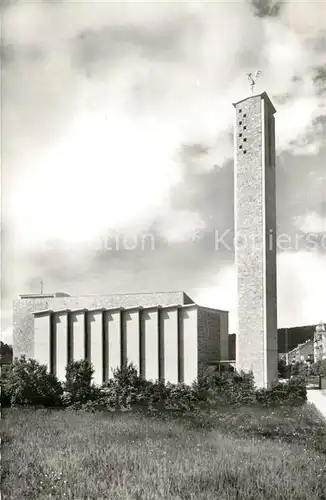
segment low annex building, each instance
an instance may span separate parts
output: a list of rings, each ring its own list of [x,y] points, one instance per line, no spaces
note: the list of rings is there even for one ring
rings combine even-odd
[[[14,356],[27,355],[48,366],[49,371],[57,375],[60,380],[64,380],[66,364],[71,360],[90,359],[95,369],[94,380],[98,385],[107,382],[115,368],[131,362],[136,366],[141,376],[149,380],[162,380],[173,383],[182,382],[190,384],[212,364],[228,358],[228,312],[199,306],[195,303],[183,292],[164,292],[160,293],[128,294],[73,297],[63,293],[47,294],[24,294],[14,302]]]

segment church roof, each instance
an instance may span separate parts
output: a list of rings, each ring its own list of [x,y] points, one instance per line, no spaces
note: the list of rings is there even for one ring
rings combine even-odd
[[[236,102],[237,103],[232,103],[234,107],[235,107],[239,104],[249,99],[251,99],[259,96],[266,101],[268,105],[271,109],[274,115],[275,112],[276,114],[276,110],[271,101],[267,93],[266,92],[262,92],[264,93],[253,95],[254,96],[249,96],[241,100]]]

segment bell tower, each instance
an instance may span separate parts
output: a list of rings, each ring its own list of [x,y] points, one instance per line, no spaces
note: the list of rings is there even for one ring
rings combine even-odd
[[[276,247],[276,189],[275,166],[275,124],[274,117],[275,109],[266,92],[248,97],[234,104],[235,112],[235,127],[234,154],[235,160],[234,175],[235,257],[237,281],[237,310],[238,320],[236,336],[236,360],[237,370],[253,371],[256,387],[267,387],[278,377],[277,362],[278,358],[277,345],[277,290]]]

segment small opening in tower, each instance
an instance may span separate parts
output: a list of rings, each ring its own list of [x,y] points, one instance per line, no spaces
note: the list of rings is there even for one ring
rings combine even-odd
[[[243,152],[245,155],[247,151],[245,150]]]
[[[246,142],[247,140],[247,138],[244,138],[243,141]]]
[[[242,149],[242,145],[241,146],[240,144],[239,149]]]
[[[242,121],[239,121],[239,125],[242,125]]]
[[[239,137],[241,138],[242,137],[242,133],[239,133]]]
[[[245,119],[246,115],[246,114],[244,114],[243,116]]]
[[[247,127],[245,126],[243,128],[245,131]]]
[[[242,109],[239,109],[239,113],[242,113]]]

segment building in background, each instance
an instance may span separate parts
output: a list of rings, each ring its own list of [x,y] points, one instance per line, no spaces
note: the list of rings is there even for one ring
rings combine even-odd
[[[49,371],[57,375],[60,380],[64,380],[66,364],[72,360],[89,359],[95,368],[95,382],[101,384],[108,381],[114,369],[124,366],[127,361],[134,364],[143,378],[174,383],[182,382],[190,384],[210,366],[218,361],[228,359],[228,312],[199,306],[183,292],[164,292],[160,293],[121,294],[117,295],[72,297],[66,294],[22,295],[14,303],[14,356],[27,355],[48,366]]]
[[[313,363],[314,361],[314,339],[312,338],[292,349],[288,354],[287,359],[288,364],[291,364],[297,362],[303,362],[301,361]]]
[[[8,345],[0,341],[0,373],[2,373],[8,369],[11,364],[13,360],[13,349],[11,345]]]
[[[303,356],[305,360],[310,360],[311,358],[315,361],[322,356],[326,356],[325,334],[321,331],[315,331],[320,329],[320,323],[317,328],[316,325],[308,325],[278,329],[278,356],[289,361],[295,357]],[[230,359],[235,359],[236,347],[236,334],[230,334],[228,343],[229,347],[229,353]],[[316,336],[317,338],[317,350],[316,347]],[[322,349],[324,349],[324,355]]]
[[[326,359],[326,332],[325,325],[321,320],[318,325],[316,327],[314,334],[314,354],[315,362],[320,361],[324,359]]]

